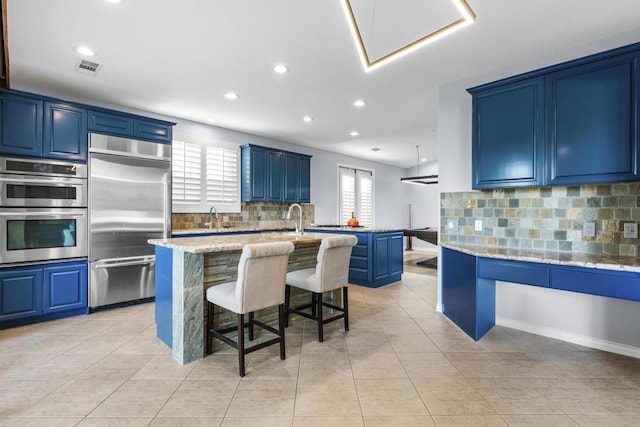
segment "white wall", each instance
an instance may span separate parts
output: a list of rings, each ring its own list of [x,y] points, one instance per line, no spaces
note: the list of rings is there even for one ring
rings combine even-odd
[[[497,288],[497,300],[496,309],[497,321],[501,324],[586,345],[634,355],[640,358],[640,328],[640,303],[545,289],[529,286],[499,284]],[[467,88],[565,61],[640,41],[640,29],[605,39],[566,49],[555,51],[542,58],[533,58],[493,72],[441,86],[439,94],[438,125],[439,173],[439,188],[441,192],[471,191],[471,96],[466,92]],[[441,278],[439,278],[438,307],[441,307]]]

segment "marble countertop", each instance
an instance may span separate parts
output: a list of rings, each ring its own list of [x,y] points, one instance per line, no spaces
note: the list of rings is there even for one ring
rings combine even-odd
[[[306,232],[302,235],[291,232],[264,232],[262,233],[223,235],[185,237],[161,239],[153,239],[147,240],[150,244],[183,251],[191,253],[198,253],[221,252],[240,250],[247,244],[283,241],[290,241],[296,245],[313,244],[318,243],[329,235],[325,233],[320,233]]]
[[[271,227],[267,228],[253,227],[228,227],[224,228],[215,228],[211,229],[207,228],[187,229],[176,229],[172,230],[172,236],[179,236],[195,234],[220,234],[229,233],[252,232],[281,232],[292,231],[292,228],[285,228],[279,229]],[[391,232],[398,232],[403,230],[400,228],[366,227],[357,227],[341,226],[337,227],[325,226],[312,226],[304,228],[306,232],[315,230],[330,231],[334,231],[339,233],[350,232],[370,232],[374,233]]]
[[[304,229],[306,230],[316,230],[331,231],[335,231],[339,233],[350,232],[361,232],[374,233],[395,232],[399,232],[404,231],[400,228],[394,228],[372,227],[361,227],[339,226],[313,226]]]
[[[440,242],[441,246],[475,256],[491,258],[543,263],[600,269],[636,272],[640,273],[640,258],[615,255],[560,252],[519,249],[513,249]]]

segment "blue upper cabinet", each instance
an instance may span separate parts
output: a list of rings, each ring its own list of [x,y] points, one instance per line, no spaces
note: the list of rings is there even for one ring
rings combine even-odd
[[[156,120],[140,118],[135,116],[100,110],[88,110],[88,130],[92,132],[139,139],[153,142],[166,143],[171,143],[172,139],[172,131],[173,123]]]
[[[310,202],[310,156],[253,145],[245,145],[241,147],[242,202],[252,201],[299,202],[306,203]]]
[[[473,189],[542,185],[543,172],[544,128],[544,78],[538,77],[473,92],[473,135],[472,139],[473,163]]]
[[[609,51],[469,89],[473,97],[472,143],[473,189],[550,185],[577,185],[640,180],[640,150],[638,136],[640,117],[640,43]]]
[[[631,54],[589,63],[550,74],[547,78],[547,132],[548,184],[580,184],[637,180],[639,159],[637,131],[638,115],[638,56]]]
[[[307,156],[288,153],[285,153],[283,160],[284,178],[284,201],[310,203],[310,158]]]
[[[79,108],[68,104],[44,102],[44,157],[58,159],[78,161],[87,161],[87,113],[85,109]]]
[[[15,95],[3,92],[0,95],[0,153],[11,155],[26,156],[41,156],[43,152],[43,103],[41,100]]]

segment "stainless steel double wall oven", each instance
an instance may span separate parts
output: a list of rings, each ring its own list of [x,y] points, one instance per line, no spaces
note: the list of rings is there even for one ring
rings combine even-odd
[[[88,195],[88,178],[86,165],[45,159],[24,159],[5,157],[0,157],[0,245],[0,264],[5,265],[87,257],[88,253],[87,239],[88,221],[87,209]]]

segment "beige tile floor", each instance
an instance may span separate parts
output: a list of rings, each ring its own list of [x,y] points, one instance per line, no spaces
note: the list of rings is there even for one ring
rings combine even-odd
[[[246,378],[237,376],[237,356],[231,349],[183,367],[173,360],[169,351],[155,336],[152,303],[0,331],[0,426],[386,426],[470,425],[475,426],[640,426],[640,360],[593,350],[497,326],[477,344],[434,310],[436,295],[436,271],[414,265],[415,253],[408,253],[403,281],[377,289],[350,286],[351,330],[345,335],[340,321],[327,327],[326,341],[318,344],[314,325],[300,320],[293,321],[287,336],[287,360],[279,361],[277,346],[250,355]]]

